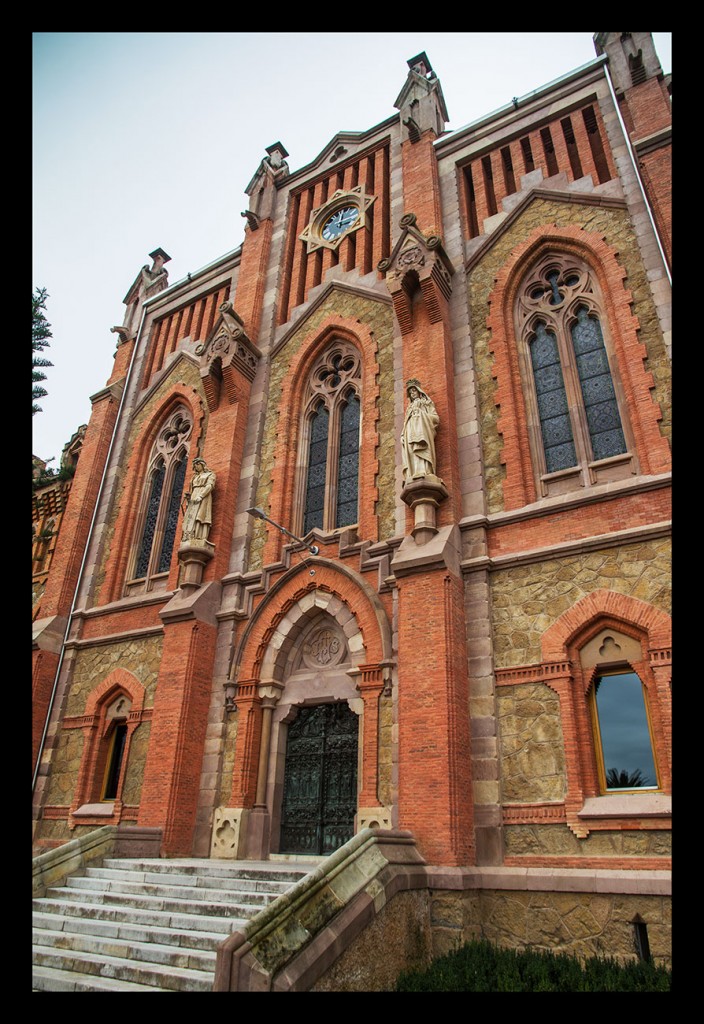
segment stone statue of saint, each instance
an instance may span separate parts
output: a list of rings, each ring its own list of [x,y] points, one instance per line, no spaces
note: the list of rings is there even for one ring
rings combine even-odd
[[[187,508],[184,516],[182,536],[183,541],[194,540],[207,540],[212,522],[212,493],[215,486],[216,476],[214,472],[208,469],[204,460],[197,456],[193,461],[193,468],[195,472],[191,482],[191,491]]]
[[[408,482],[436,474],[435,436],[439,419],[434,403],[422,389],[418,380],[414,378],[407,381],[406,390],[409,401],[407,406],[401,438],[403,473],[404,481]]]

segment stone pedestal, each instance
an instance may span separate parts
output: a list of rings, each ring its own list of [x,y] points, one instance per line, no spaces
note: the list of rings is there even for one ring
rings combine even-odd
[[[436,523],[436,509],[448,496],[448,491],[442,479],[434,475],[430,475],[425,477],[405,482],[401,494],[401,498],[414,512],[414,525],[411,534],[418,545],[426,544],[438,531]]]
[[[180,584],[181,588],[187,591],[197,589],[201,585],[204,570],[209,561],[213,558],[215,550],[214,545],[208,541],[192,539],[181,544],[178,551],[178,556],[181,567],[181,575]]]

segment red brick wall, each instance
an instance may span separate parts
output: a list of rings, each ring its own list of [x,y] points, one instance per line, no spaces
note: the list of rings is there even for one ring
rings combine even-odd
[[[358,268],[361,274],[367,274],[374,270],[381,259],[388,254],[390,245],[389,158],[388,143],[384,142],[320,177],[291,192],[289,203],[287,235],[285,245],[277,323],[287,322],[293,309],[305,301],[311,288],[320,284],[329,268],[338,264],[347,270]],[[367,226],[353,233],[344,240],[337,251],[324,248],[308,254],[306,243],[298,238],[310,221],[311,213],[329,199],[339,189],[348,190],[362,184],[367,194],[376,196],[376,200],[367,211]]]
[[[119,399],[108,392],[94,403],[63,519],[61,532],[57,540],[50,573],[42,600],[42,617],[68,616],[73,600],[109,447],[113,432],[119,404]],[[55,674],[58,664],[58,655],[36,650],[33,652],[32,721],[33,764],[36,763],[43,729],[49,709]]]
[[[441,569],[406,577],[399,581],[398,642],[398,675],[399,827],[413,831],[423,855],[429,863],[458,865],[474,863],[473,806],[469,720],[469,700],[462,581]]]
[[[216,627],[190,620],[170,624],[165,631],[163,655],[156,689],[152,727],[141,798],[138,822],[142,826],[163,828],[162,855],[187,855],[191,852],[204,750],[211,690]]]

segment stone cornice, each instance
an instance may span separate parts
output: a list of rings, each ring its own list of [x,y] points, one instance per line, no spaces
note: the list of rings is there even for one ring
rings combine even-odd
[[[650,152],[672,143],[672,126],[667,127],[640,139],[632,141],[633,147],[638,156],[642,156]]]
[[[130,629],[123,632],[112,633],[83,639],[76,639],[68,640],[64,646],[66,650],[73,649],[89,648],[108,645],[114,643],[122,643],[132,640],[139,640],[158,635],[163,635],[164,629],[161,625],[139,629]]]
[[[107,399],[112,399],[118,402],[120,401],[125,385],[125,378],[119,380],[91,395],[89,399],[92,405],[100,401]]]

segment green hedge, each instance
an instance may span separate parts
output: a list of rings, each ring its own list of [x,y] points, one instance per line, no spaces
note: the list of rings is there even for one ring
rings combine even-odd
[[[477,992],[529,992],[552,991],[570,992],[593,991],[607,992],[628,991],[669,991],[671,987],[671,971],[642,960],[622,964],[611,958],[595,956],[583,962],[570,954],[531,950],[519,951],[497,947],[487,941],[480,940],[469,943],[456,951],[434,961],[427,970],[404,972],[398,980],[396,991]]]

